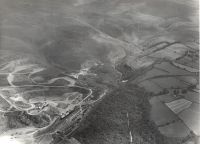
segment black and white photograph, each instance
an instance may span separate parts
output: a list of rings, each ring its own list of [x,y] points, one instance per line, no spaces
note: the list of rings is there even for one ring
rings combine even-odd
[[[199,0],[0,0],[0,144],[200,144],[200,115],[199,60]]]

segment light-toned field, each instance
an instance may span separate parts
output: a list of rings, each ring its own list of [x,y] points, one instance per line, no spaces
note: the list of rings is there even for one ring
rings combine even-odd
[[[150,80],[152,81],[161,87],[164,88],[178,87],[182,88],[187,87],[187,84],[186,84],[179,80],[174,77],[168,77],[164,78],[160,78]]]
[[[170,93],[168,94],[157,96],[157,97],[161,102],[168,103],[173,101],[177,98],[175,97],[171,94]]]
[[[161,88],[157,85],[148,80],[144,81],[139,84],[139,86],[144,87],[147,91],[157,93],[163,90],[161,89],[163,88]]]
[[[178,68],[172,64],[168,62],[163,62],[161,63],[155,64],[153,68],[146,73],[145,75],[140,77],[136,80],[139,84],[139,86],[144,87],[147,91],[155,93],[159,93],[160,92],[164,89],[177,88],[186,88],[191,85],[195,85],[198,84],[198,76],[191,72],[187,71],[183,69]]]
[[[179,44],[176,44],[172,45],[162,50],[156,52],[150,55],[150,56],[154,57],[163,58],[167,58],[171,60],[173,60],[180,57],[180,56],[184,55],[184,54],[187,49],[184,45]]]
[[[178,121],[178,122],[173,123],[169,125],[162,127],[159,128],[159,131],[164,135],[168,137],[187,137],[185,136],[189,135],[190,131],[182,122]]]
[[[155,67],[165,70],[166,70],[171,74],[173,74],[176,75],[174,74],[181,75],[179,74],[186,75],[188,74],[188,75],[192,73],[182,69],[180,69],[174,66],[168,62],[162,62],[162,63],[155,65]]]
[[[199,136],[200,134],[200,105],[195,103],[193,103],[189,108],[183,111],[178,115],[183,121],[195,134]]]
[[[178,79],[184,82],[189,84],[190,85],[197,85],[198,83],[198,81],[199,77],[197,76],[180,76],[182,77],[178,77]]]
[[[200,105],[200,98],[199,93],[192,91],[188,91],[185,95],[184,93],[184,98],[190,101],[195,103],[199,103]]]
[[[173,62],[174,66],[175,64],[176,66],[182,68],[180,69],[184,69],[190,72],[199,72],[199,65],[197,62],[195,65],[195,63],[190,66],[186,66],[188,65],[186,63],[182,64],[175,62]]]
[[[164,135],[170,137],[185,137],[189,135],[190,131],[194,132],[195,134],[199,136],[200,132],[200,127],[199,129],[200,123],[200,106],[198,102],[199,102],[199,94],[191,91],[186,92],[188,93],[181,95],[185,97],[185,99],[182,98],[178,99],[171,94],[170,93],[165,95],[156,96],[150,99],[150,104],[152,105],[151,114],[151,118],[156,124],[157,125],[161,125],[169,123],[175,120],[176,121],[168,125],[159,127],[159,131]],[[180,119],[183,121],[177,121],[176,120]]]
[[[150,70],[144,75],[142,77],[140,80],[140,82],[155,76],[160,75],[166,75],[169,73],[165,70],[154,68]]]
[[[185,99],[177,99],[179,100],[175,100],[171,102],[165,104],[175,113],[176,114],[177,114],[186,109],[190,107],[192,103],[192,102]]]

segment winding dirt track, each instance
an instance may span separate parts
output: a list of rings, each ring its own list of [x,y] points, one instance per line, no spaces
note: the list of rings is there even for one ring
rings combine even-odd
[[[93,104],[100,100],[106,93],[105,91],[96,99],[92,99],[92,89],[76,86],[76,80],[71,78],[67,76],[58,77],[54,78],[41,82],[37,81],[34,77],[44,70],[47,69],[36,64],[31,64],[27,59],[23,59],[18,61],[15,60],[0,66],[0,74],[6,77],[9,86],[0,86],[0,96],[10,104],[10,108],[5,110],[0,110],[4,113],[7,112],[18,111],[24,111],[31,115],[45,115],[49,117],[50,121],[49,125],[41,128],[32,127],[20,128],[12,129],[8,131],[4,132],[2,136],[8,136],[23,142],[24,143],[35,143],[35,141],[42,136],[52,134],[58,131],[63,131],[67,135],[73,133],[77,129],[79,124],[83,118],[91,108]],[[69,89],[73,87],[86,90],[89,92],[85,96],[78,92],[67,92],[68,88]],[[61,91],[61,95],[57,95],[53,94],[49,99],[48,93],[51,93],[51,89],[57,89]],[[58,80],[64,80],[68,84],[60,85],[55,84],[60,81]],[[16,82],[24,83],[28,81],[29,84],[21,85],[16,84]],[[58,106],[59,104],[66,105],[65,109]],[[50,111],[53,110],[57,113],[55,117],[55,113]],[[18,102],[22,103],[22,105],[17,105]],[[43,100],[40,94],[43,94]],[[27,99],[28,95],[31,97]],[[67,131],[64,130],[67,129]]]

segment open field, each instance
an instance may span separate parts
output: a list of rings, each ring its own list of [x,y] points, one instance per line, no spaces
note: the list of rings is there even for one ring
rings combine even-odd
[[[162,50],[156,52],[150,55],[152,57],[157,57],[166,58],[170,60],[175,60],[175,59],[180,57],[180,56],[184,55],[184,54],[187,50],[188,48],[186,46],[179,44],[175,44],[173,45],[172,45]]]
[[[154,67],[158,68],[168,71],[170,74],[179,75],[179,74],[184,75],[188,75],[192,74],[192,73],[182,69],[180,69],[174,66],[168,62],[165,62],[158,64]]]
[[[155,84],[150,81],[143,81],[145,82],[141,82],[139,85],[139,86],[144,87],[147,91],[155,93],[160,93],[158,92],[162,91],[162,88],[156,84]]]
[[[151,114],[151,119],[158,125],[164,124],[166,123],[174,120],[178,118],[177,117],[163,102],[161,102],[159,98],[155,97],[154,97],[150,99],[150,104],[152,105]]]
[[[188,127],[184,125],[186,124],[180,122],[177,122],[173,123],[163,127],[159,127],[159,131],[164,135],[168,137],[185,137],[189,135],[190,133],[190,129],[186,128]]]
[[[196,103],[200,104],[200,98],[199,93],[192,91],[188,91],[185,95],[184,93],[184,98],[194,103]]]
[[[162,62],[160,63],[152,65],[154,66],[150,69],[152,70],[147,71],[143,76],[139,77],[134,81],[140,85],[138,86],[144,87],[147,91],[152,92],[155,94],[157,94],[165,89],[182,88],[187,88],[193,85],[198,85],[199,82],[197,73],[190,72],[186,70],[179,68],[175,66],[171,63],[167,62]]]
[[[164,78],[160,78],[152,79],[151,81],[155,83],[164,89],[165,88],[169,89],[173,87],[177,87],[184,88],[188,86],[188,85],[184,83],[176,78],[172,77],[168,77]]]
[[[178,79],[185,83],[189,85],[197,85],[199,82],[199,78],[196,74],[196,76],[194,75],[192,76],[184,76],[178,77]]]
[[[175,100],[171,102],[167,103],[165,103],[169,108],[171,110],[176,114],[178,114],[188,108],[192,105],[192,102],[184,99],[177,99],[179,100]]]
[[[157,99],[160,99],[158,100],[164,103],[168,103],[173,101],[177,99],[173,94],[169,93],[170,94],[167,94],[156,96]]]
[[[195,64],[194,62],[194,66],[192,63],[192,66],[187,66],[186,64],[182,64],[174,62],[173,63],[174,65],[181,68],[182,69],[184,69],[190,72],[199,72],[199,68],[198,70],[199,64],[197,63]]]
[[[192,91],[188,91],[188,92],[184,94],[180,94],[178,97],[173,95],[170,91],[168,94],[163,95],[155,96],[150,99],[150,103],[152,106],[151,113],[151,117],[152,119],[156,124],[159,128],[159,131],[163,134],[170,137],[184,137],[188,136],[191,132],[198,136],[199,134],[199,119],[200,121],[199,112],[200,107],[199,102],[199,93],[194,92]]]
[[[198,136],[200,135],[200,127],[199,129],[200,121],[200,111],[199,113],[200,106],[199,104],[193,103],[190,107],[178,114],[178,115],[183,121],[191,130],[192,131]]]

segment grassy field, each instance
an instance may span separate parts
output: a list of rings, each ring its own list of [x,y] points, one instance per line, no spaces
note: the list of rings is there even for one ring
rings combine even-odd
[[[176,114],[177,114],[183,111],[191,106],[192,102],[185,99],[177,99],[179,100],[175,100],[171,102],[167,103],[165,103],[170,109],[171,110]]]
[[[199,93],[191,91],[188,91],[185,95],[184,93],[184,98],[192,102],[200,104],[200,100]]]
[[[158,92],[162,91],[162,88],[156,84],[151,82],[152,81],[145,81],[139,84],[140,87],[144,87],[147,91],[155,93],[160,93]]]
[[[199,104],[193,103],[189,108],[183,111],[178,115],[183,121],[195,134],[199,136],[200,135],[200,131],[199,127],[200,123],[200,114],[199,110],[200,108]]]
[[[178,118],[177,117],[162,101],[160,101],[159,97],[152,97],[154,98],[150,99],[150,103],[152,106],[151,113],[151,117],[154,122],[158,125],[164,124],[166,123],[174,120]]]
[[[188,128],[187,127],[184,123],[179,122],[175,122],[175,123],[170,124],[166,126],[162,127],[159,128],[160,132],[164,135],[168,137],[183,137],[181,138],[186,137],[190,134],[190,129]]]
[[[193,85],[197,85],[199,83],[198,78],[198,74],[193,73],[177,67],[172,64],[172,63],[165,61],[162,62],[154,64],[150,70],[145,72],[144,76],[138,77],[135,81],[139,86],[144,88],[148,91],[154,94],[154,95],[157,94],[161,93],[164,89],[181,88],[187,88]]]

